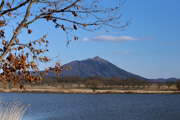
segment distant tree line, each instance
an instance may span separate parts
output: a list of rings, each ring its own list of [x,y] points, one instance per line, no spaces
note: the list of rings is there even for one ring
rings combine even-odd
[[[161,87],[161,86],[165,85],[169,88],[171,88],[172,85],[176,85],[177,89],[180,90],[180,80],[176,81],[166,81],[168,82],[156,81],[146,80],[140,79],[136,77],[126,78],[112,77],[106,78],[101,76],[87,77],[86,78],[79,76],[67,76],[65,77],[59,77],[61,78],[53,77],[43,77],[43,82],[37,83],[35,84],[38,85],[46,84],[49,85],[55,85],[59,83],[72,83],[77,84],[79,88],[80,88],[82,84],[83,84],[87,87],[92,89],[94,91],[100,87],[101,87],[102,90],[102,87],[106,89],[111,89],[119,87],[124,88],[141,88],[139,87],[143,88],[147,87],[149,88],[152,84],[156,84],[159,90]]]
[[[67,83],[76,84],[77,84],[79,88],[83,85],[87,87],[87,88],[91,88],[94,92],[97,89],[101,88],[102,89],[106,89],[123,88],[137,88],[137,89],[141,87],[141,88],[145,88],[145,87],[149,88],[152,84],[156,84],[158,89],[162,88],[160,87],[164,85],[165,85],[169,88],[171,88],[171,86],[176,85],[176,87],[179,91],[180,89],[180,80],[176,81],[171,81],[165,82],[159,81],[143,80],[136,77],[126,78],[112,77],[106,78],[101,76],[87,77],[86,78],[79,76],[67,76],[65,77],[59,77],[61,78],[53,77],[43,77],[43,81],[41,82],[37,82],[33,85],[42,85],[57,86],[58,84],[62,84],[62,85]],[[12,84],[10,87],[12,88]]]

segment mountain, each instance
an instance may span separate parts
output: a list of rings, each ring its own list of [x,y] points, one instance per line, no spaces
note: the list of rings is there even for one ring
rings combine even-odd
[[[61,74],[60,75],[61,77],[66,76],[79,76],[84,77],[95,76],[112,77],[116,77],[114,76],[121,78],[133,77],[137,77],[141,79],[146,79],[142,77],[131,73],[119,68],[113,64],[108,61],[101,58],[97,56],[96,57],[91,59],[91,58],[86,59],[81,61],[76,60],[62,66],[69,66],[73,68],[70,70],[63,70]],[[56,76],[55,73],[49,71],[48,76],[52,77]]]

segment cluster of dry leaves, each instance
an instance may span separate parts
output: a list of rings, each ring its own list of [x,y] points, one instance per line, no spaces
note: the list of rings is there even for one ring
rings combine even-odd
[[[46,48],[47,47],[49,43],[46,39],[45,41],[46,35],[45,35],[39,40],[38,40],[28,43],[29,44],[18,45],[20,40],[16,39],[14,44],[5,60],[4,58],[0,64],[0,69],[4,70],[3,71],[0,75],[0,78],[3,83],[6,84],[7,82],[14,81],[14,86],[15,86],[19,85],[21,89],[25,89],[25,87],[21,84],[23,81],[28,82],[33,84],[36,82],[34,81],[40,82],[42,81],[42,77],[40,76],[47,75],[48,75],[48,72],[51,71],[55,72],[57,76],[58,76],[65,67],[61,66],[61,65],[58,61],[55,66],[56,67],[52,67],[46,68],[46,72],[40,72],[40,75],[38,76],[31,75],[33,70],[33,73],[37,73],[39,69],[38,68],[37,61],[44,62],[48,62],[51,60],[46,56],[42,57],[38,56],[43,53],[48,51],[48,49],[43,50],[41,49],[36,49],[32,46],[35,45],[37,42],[40,46],[43,43],[45,43]],[[3,39],[2,43],[5,47],[9,44],[8,43],[7,41]],[[31,61],[28,61],[28,59],[30,55],[35,59]],[[31,53],[25,52],[25,48],[28,48],[30,52]],[[71,67],[69,66],[67,66],[67,70],[71,69]],[[13,52],[13,51],[17,51],[17,52]],[[18,56],[17,53],[18,52],[19,52]]]

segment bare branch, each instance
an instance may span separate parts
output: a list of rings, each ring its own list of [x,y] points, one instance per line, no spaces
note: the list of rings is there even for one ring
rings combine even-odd
[[[37,16],[32,20],[27,23],[24,24],[24,26],[28,25],[34,22],[38,19],[41,17],[39,16],[41,16],[45,13],[43,13]]]
[[[38,19],[41,18],[42,15],[55,13],[56,12],[62,12],[70,8],[76,4],[76,3],[80,1],[81,0],[76,0],[75,2],[68,6],[59,11],[56,11],[56,10],[46,13],[44,12],[37,16],[32,20],[25,24],[26,25],[28,25],[32,23]],[[51,2],[47,1],[49,2],[45,1],[47,2],[43,1],[46,3],[52,3],[52,2]],[[58,2],[62,2],[60,1],[56,1],[54,2],[53,3]],[[42,0],[41,2],[43,2]],[[39,0],[39,2],[40,2],[40,1]],[[44,18],[44,17],[43,16],[43,18]]]
[[[44,0],[40,1],[40,0],[37,2],[42,3],[56,3],[66,1],[64,0],[60,0],[52,1]]]
[[[0,14],[2,15],[12,11],[16,10],[21,7],[23,6],[31,0],[26,0],[26,1],[15,7],[4,11],[1,13]]]
[[[61,11],[62,12],[72,7],[78,2],[81,0],[76,0],[74,3],[65,8],[59,11]]]

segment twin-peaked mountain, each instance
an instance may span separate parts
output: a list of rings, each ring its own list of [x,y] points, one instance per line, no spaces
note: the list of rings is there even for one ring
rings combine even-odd
[[[61,74],[60,75],[61,77],[66,76],[79,76],[84,77],[95,76],[112,77],[116,77],[114,76],[121,78],[133,77],[137,77],[141,79],[145,79],[143,77],[136,75],[119,68],[113,64],[99,57],[96,57],[91,59],[91,58],[80,61],[73,61],[67,64],[63,65],[64,66],[69,66],[73,68],[70,70],[63,70]],[[55,73],[51,72],[49,72],[48,75],[50,77],[54,77],[56,76]]]

